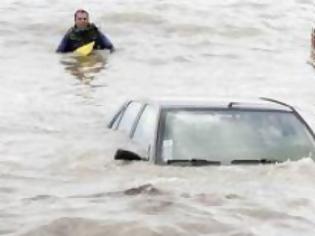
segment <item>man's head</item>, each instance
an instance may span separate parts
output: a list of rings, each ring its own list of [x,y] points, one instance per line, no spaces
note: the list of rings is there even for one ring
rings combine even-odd
[[[80,9],[76,11],[74,15],[74,19],[76,27],[81,28],[86,28],[88,26],[89,22],[89,16],[88,12],[82,9]]]

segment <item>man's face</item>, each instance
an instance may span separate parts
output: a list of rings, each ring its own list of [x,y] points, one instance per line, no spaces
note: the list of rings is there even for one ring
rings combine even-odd
[[[87,27],[89,23],[89,19],[88,14],[81,12],[83,13],[79,12],[76,14],[75,21],[75,25],[79,28],[83,28]]]

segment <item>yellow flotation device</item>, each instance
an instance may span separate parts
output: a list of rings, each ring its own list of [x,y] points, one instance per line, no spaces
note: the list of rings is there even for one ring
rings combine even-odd
[[[89,43],[82,46],[78,48],[74,51],[77,55],[82,56],[86,56],[90,54],[93,50],[93,49],[95,42],[93,41]]]

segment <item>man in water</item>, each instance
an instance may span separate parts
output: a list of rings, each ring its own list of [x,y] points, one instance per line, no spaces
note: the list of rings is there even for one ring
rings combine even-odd
[[[56,51],[62,53],[71,52],[84,45],[93,41],[95,42],[93,49],[107,49],[111,51],[109,52],[114,52],[114,47],[110,40],[101,32],[99,30],[94,24],[89,22],[89,16],[88,12],[82,9],[80,9],[75,12],[74,16],[75,26],[71,27],[63,38],[61,42]]]

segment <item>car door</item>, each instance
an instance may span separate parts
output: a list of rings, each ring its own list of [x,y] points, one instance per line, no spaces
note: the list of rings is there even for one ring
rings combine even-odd
[[[142,113],[132,134],[131,138],[134,143],[141,147],[141,149],[145,151],[144,152],[145,158],[149,159],[152,155],[154,149],[155,149],[154,145],[154,141],[156,136],[157,119],[157,115],[158,115],[157,109],[150,105],[146,105]]]

